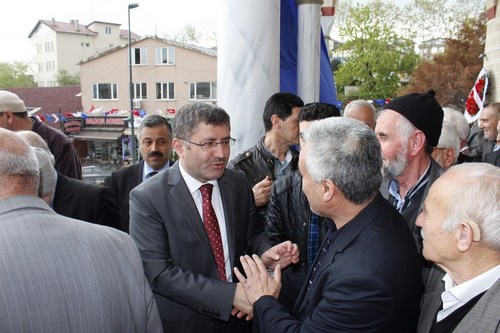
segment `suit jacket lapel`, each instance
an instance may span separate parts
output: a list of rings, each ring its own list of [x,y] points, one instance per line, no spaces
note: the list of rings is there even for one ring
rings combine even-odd
[[[142,172],[144,164],[144,161],[143,161],[133,167],[130,173],[130,177],[127,179],[129,191],[134,188],[142,182]]]
[[[234,214],[235,212],[233,200],[231,200],[231,185],[228,181],[224,175],[218,181],[222,202],[224,209],[224,214],[228,245],[228,249],[230,262],[230,266],[234,268],[234,259],[235,253],[234,253],[236,245],[235,242],[236,238],[235,229],[235,222],[236,218]]]

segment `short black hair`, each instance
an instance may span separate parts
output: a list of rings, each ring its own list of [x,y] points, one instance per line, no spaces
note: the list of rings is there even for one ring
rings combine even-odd
[[[326,103],[316,102],[314,103],[309,103],[303,106],[299,114],[299,122],[304,121],[312,121],[319,120],[331,117],[340,117],[340,110],[334,105]]]
[[[303,107],[304,103],[300,97],[294,94],[290,93],[275,93],[268,99],[265,105],[263,116],[264,125],[266,133],[272,129],[272,125],[271,116],[276,115],[283,120],[286,120],[292,113],[292,109],[296,107]]]

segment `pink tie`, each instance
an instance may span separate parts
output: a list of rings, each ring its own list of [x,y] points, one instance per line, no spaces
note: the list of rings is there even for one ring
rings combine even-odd
[[[217,218],[214,210],[211,203],[211,197],[213,188],[213,184],[205,184],[200,187],[200,191],[202,195],[202,205],[203,221],[215,259],[220,280],[227,280],[226,276],[224,255],[220,231]]]

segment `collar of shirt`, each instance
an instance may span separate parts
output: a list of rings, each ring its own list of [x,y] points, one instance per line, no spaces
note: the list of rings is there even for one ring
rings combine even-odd
[[[441,297],[443,304],[443,309],[438,312],[437,317],[438,322],[442,320],[476,296],[490,288],[498,279],[500,275],[500,265],[497,266],[481,274],[470,280],[458,285],[454,282],[449,274],[446,274],[442,279],[445,285],[445,290],[442,294]]]
[[[405,202],[410,200],[417,191],[427,183],[430,173],[430,168],[431,164],[430,162],[425,171],[421,176],[417,182],[408,190],[404,198],[401,197],[399,191],[399,184],[396,179],[391,179],[389,183],[389,192],[391,196],[395,199],[394,201],[395,205],[399,212],[402,212],[409,204],[405,205]]]
[[[153,171],[156,171],[160,172],[169,168],[170,167],[170,163],[171,162],[167,161],[166,165],[162,168],[159,170],[155,170],[145,162],[144,162],[142,178],[142,181],[144,181],[149,173]]]
[[[284,175],[285,174],[287,174],[288,168],[293,157],[293,155],[289,147],[286,153],[285,158],[283,161],[279,160],[268,148],[263,142],[262,144],[263,148],[271,155],[274,157],[274,177],[277,179]]]

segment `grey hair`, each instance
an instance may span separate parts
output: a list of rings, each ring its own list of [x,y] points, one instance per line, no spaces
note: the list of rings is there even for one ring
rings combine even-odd
[[[349,103],[346,106],[344,110],[344,117],[349,110],[359,108],[365,108],[370,109],[373,113],[375,116],[376,111],[375,107],[369,102],[365,100],[354,100]]]
[[[190,103],[185,105],[179,109],[174,119],[173,136],[178,139],[185,140],[189,140],[191,136],[195,133],[199,124],[204,123],[208,125],[219,126],[230,126],[230,117],[225,110],[213,104],[200,102],[193,103]]]
[[[455,127],[457,131],[460,140],[466,140],[468,136],[469,132],[469,125],[462,112],[450,107],[443,107],[444,115],[443,122],[447,121],[448,122],[452,123]]]
[[[51,160],[49,155],[42,149],[37,147],[33,147],[38,161],[39,167],[39,177],[38,196],[46,201],[51,206],[54,196],[57,183],[57,173]]]
[[[23,186],[22,190],[25,193],[30,193],[34,195],[38,194],[39,174],[39,165],[33,148],[25,144],[26,149],[17,145],[18,150],[14,151],[12,147],[14,143],[10,142],[4,145],[0,143],[0,185],[3,189],[9,187],[13,176],[20,180]],[[24,142],[19,138],[19,142]]]
[[[47,143],[39,134],[34,132],[30,130],[22,130],[20,131],[16,131],[15,133],[31,146],[39,148],[45,151],[48,155],[53,165],[55,165],[55,159],[47,144]]]
[[[458,164],[445,171],[445,175],[454,176],[454,180],[458,182],[456,186],[460,187],[461,192],[451,202],[446,220],[442,223],[445,231],[452,232],[456,230],[461,221],[471,221],[475,222],[479,225],[481,232],[481,242],[490,248],[499,251],[500,247],[500,168],[487,163],[471,163]]]
[[[457,160],[460,152],[460,139],[457,132],[456,127],[452,123],[444,121],[442,127],[442,129],[437,148],[449,148],[453,149],[454,164]]]
[[[304,132],[304,140],[307,145],[307,156],[305,168],[315,182],[320,182],[326,179],[331,179],[349,201],[356,204],[363,204],[372,198],[378,191],[382,181],[381,169],[382,165],[381,148],[374,131],[359,121],[349,118],[335,117],[317,121]]]

